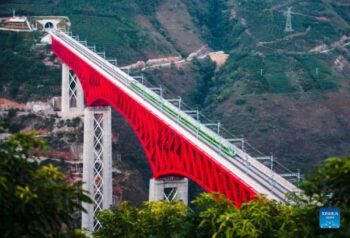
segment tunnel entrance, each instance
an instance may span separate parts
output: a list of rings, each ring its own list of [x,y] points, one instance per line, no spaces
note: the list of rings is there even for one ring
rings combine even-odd
[[[51,22],[47,22],[44,27],[46,28],[44,29],[53,29],[54,27],[53,23]]]

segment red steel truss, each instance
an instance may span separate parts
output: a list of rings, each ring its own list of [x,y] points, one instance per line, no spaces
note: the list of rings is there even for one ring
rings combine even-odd
[[[154,178],[174,175],[186,177],[194,181],[208,192],[217,192],[223,194],[229,199],[233,201],[238,208],[242,203],[253,199],[257,194],[255,190],[230,171],[213,159],[208,154],[169,126],[152,112],[141,105],[126,93],[68,48],[52,36],[52,52],[73,70],[79,79],[83,88],[85,101],[87,106],[103,106],[110,105],[116,110],[129,122],[141,143],[148,159]]]

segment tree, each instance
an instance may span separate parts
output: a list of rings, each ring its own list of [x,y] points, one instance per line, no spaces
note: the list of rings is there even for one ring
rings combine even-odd
[[[302,183],[301,187],[304,192],[303,194],[291,194],[290,198],[295,201],[292,205],[274,202],[268,200],[264,197],[258,197],[252,201],[244,204],[238,209],[233,207],[231,202],[228,201],[223,197],[217,194],[202,194],[195,199],[194,203],[196,212],[200,219],[197,233],[206,234],[202,237],[223,237],[227,238],[231,237],[240,238],[250,237],[254,238],[277,237],[292,238],[296,237],[311,238],[333,238],[350,237],[350,158],[330,158],[313,173]],[[319,209],[322,207],[335,207],[340,207],[341,213],[341,228],[338,230],[324,230],[319,228]]]
[[[262,195],[249,202],[242,204],[240,208],[236,208],[233,203],[220,194],[214,193],[210,194],[206,193],[200,194],[192,203],[192,208],[187,208],[181,203],[153,202],[145,203],[139,208],[124,202],[116,211],[104,210],[98,215],[103,227],[95,233],[96,237],[122,237],[126,238],[143,237],[157,237],[226,238],[296,238],[337,238],[350,237],[350,208],[349,204],[350,190],[350,158],[330,158],[303,182],[302,187],[304,194],[290,194],[290,200],[295,201],[291,205],[269,200]],[[340,230],[324,230],[319,228],[318,220],[319,208],[326,206],[335,206],[341,209],[342,224]]]
[[[211,194],[206,193],[202,193],[192,202],[194,206],[194,210],[198,217],[198,233],[201,235],[197,237],[208,237],[211,233],[211,235],[215,234],[219,232],[219,222],[220,216],[227,212],[231,212],[233,213],[238,209],[234,207],[232,202],[226,199],[223,195],[215,193]]]
[[[40,151],[45,148],[45,143],[33,133],[18,133],[5,140],[0,142],[0,233],[2,237],[84,237],[84,235],[74,229],[74,213],[82,210],[81,201],[87,202],[91,201],[81,188],[81,184],[68,185],[64,181],[64,174],[57,168],[51,165],[45,166],[41,166],[37,161],[37,157]]]
[[[326,162],[321,166],[312,174],[309,177],[301,186],[307,196],[314,200],[328,206],[341,206],[350,207],[350,158],[338,158],[334,157],[326,160]]]
[[[240,208],[236,208],[231,201],[226,200],[223,196],[218,194],[202,194],[194,200],[195,209],[198,213],[198,215],[201,219],[198,228],[203,237],[211,237],[215,238],[222,237],[227,238],[236,237],[241,238],[245,237],[249,238],[268,237],[276,237],[277,230],[281,227],[279,219],[275,217],[279,215],[278,207],[282,205],[268,200],[264,197],[259,197],[252,201],[244,204]]]
[[[306,196],[306,199],[299,199],[299,203],[306,207],[305,210],[303,224],[310,228],[310,237],[337,237],[350,237],[350,161],[350,157],[346,158],[339,158],[333,157],[328,159],[318,168],[301,184],[301,188],[304,192]],[[341,211],[341,225],[340,229],[335,231],[318,229],[318,214],[320,207],[339,207]]]
[[[204,60],[200,61],[196,59],[194,59],[192,67],[199,73],[197,82],[197,86],[193,93],[191,95],[193,102],[201,107],[203,107],[205,103],[205,100],[208,95],[210,88],[212,84],[212,79],[215,73],[216,64],[213,62],[208,58]]]
[[[190,210],[181,202],[174,202],[170,203],[163,201],[155,201],[153,202],[146,202],[138,207],[133,206],[126,202],[123,202],[117,210],[105,210],[100,212],[98,216],[102,226],[94,235],[97,237],[140,238],[164,238],[162,237],[179,238],[194,237],[195,226],[190,219]]]
[[[113,238],[114,237],[129,238],[136,237],[137,232],[136,223],[138,209],[127,202],[122,202],[117,210],[103,210],[98,213],[98,218],[102,226],[99,230],[95,232],[94,236],[99,237],[109,237]]]

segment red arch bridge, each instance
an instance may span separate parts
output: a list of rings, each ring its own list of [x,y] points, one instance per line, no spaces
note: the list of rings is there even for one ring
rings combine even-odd
[[[287,203],[286,193],[299,190],[292,183],[260,162],[260,158],[253,157],[236,144],[224,138],[198,121],[169,100],[167,100],[107,60],[84,42],[71,34],[58,30],[50,31],[52,42],[52,51],[63,63],[62,79],[70,86],[75,85],[74,89],[62,86],[62,110],[66,110],[69,106],[70,100],[73,96],[77,98],[75,106],[86,104],[84,134],[84,162],[83,177],[85,189],[89,191],[94,201],[94,205],[86,205],[88,213],[83,216],[83,227],[93,231],[99,224],[94,217],[99,209],[108,208],[112,202],[111,166],[110,135],[110,123],[102,119],[111,113],[105,106],[111,106],[121,114],[129,123],[138,137],[147,157],[155,180],[170,176],[177,176],[191,179],[207,191],[222,193],[239,207],[241,203],[252,199],[258,194],[265,194],[268,198]]]

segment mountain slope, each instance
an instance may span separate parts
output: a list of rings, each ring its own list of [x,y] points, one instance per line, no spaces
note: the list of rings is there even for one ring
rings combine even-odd
[[[348,152],[350,125],[349,111],[347,106],[349,102],[349,86],[348,77],[350,64],[349,43],[350,39],[349,16],[349,1],[290,1],[281,3],[280,1],[254,1],[235,0],[231,1],[207,1],[213,11],[204,12],[194,5],[192,8],[199,25],[210,29],[201,33],[213,48],[230,51],[230,59],[211,81],[211,88],[207,96],[204,110],[217,118],[221,118],[228,127],[237,134],[243,134],[263,151],[270,152],[294,168],[301,168],[305,171],[326,157],[333,155],[345,156]],[[292,7],[292,18],[293,32],[284,32],[287,7]],[[208,21],[213,15],[220,21]],[[194,4],[200,5],[200,1],[193,1]]]

